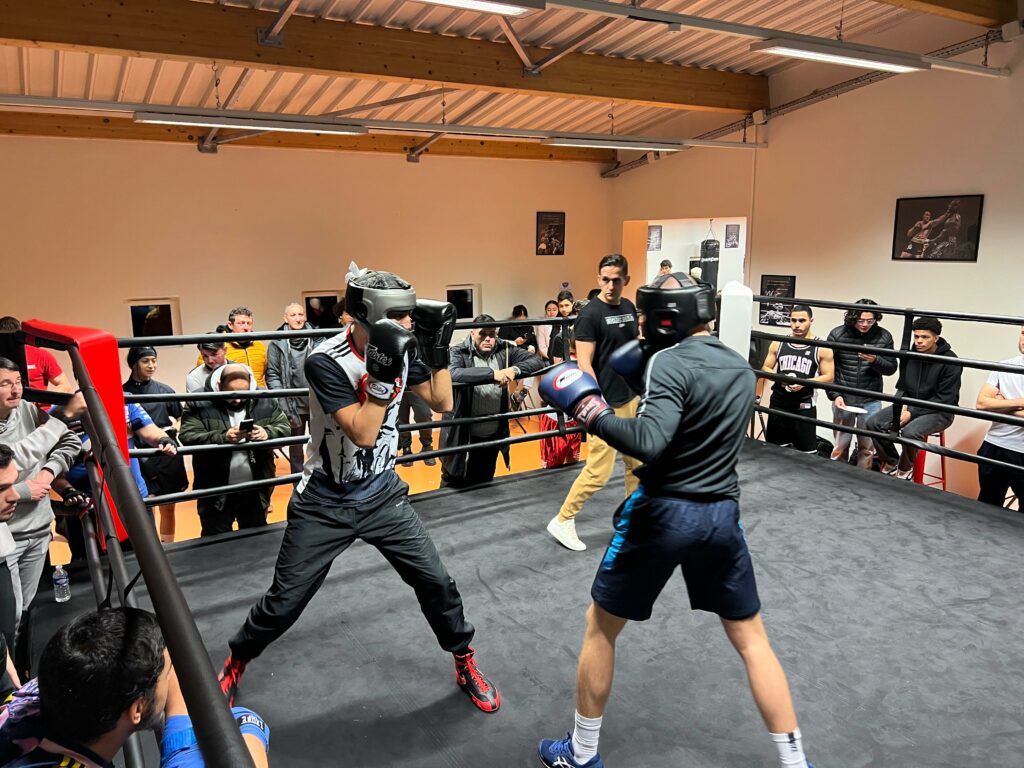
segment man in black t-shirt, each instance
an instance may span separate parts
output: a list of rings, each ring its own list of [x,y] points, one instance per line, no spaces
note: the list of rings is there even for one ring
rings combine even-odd
[[[629,283],[628,262],[621,254],[612,254],[600,259],[598,279],[600,290],[597,300],[589,302],[579,313],[574,328],[577,361],[579,369],[595,377],[605,398],[619,416],[634,417],[639,400],[622,377],[613,370],[610,359],[615,350],[638,337],[638,322],[636,309],[632,302],[622,297],[623,288]],[[586,546],[578,537],[575,527],[575,517],[588,499],[606,484],[614,470],[616,451],[603,440],[592,436],[588,441],[588,456],[583,469],[573,484],[559,512],[548,524],[547,531],[565,547],[574,551],[586,550]],[[633,471],[640,463],[624,454],[626,497],[630,496],[639,485]]]
[[[221,688],[232,703],[246,665],[293,625],[324,581],[334,560],[359,538],[378,549],[416,594],[420,608],[441,647],[453,655],[457,682],[481,711],[494,712],[501,706],[499,693],[477,667],[471,642],[475,631],[464,615],[461,595],[408,497],[409,487],[395,472],[401,394],[407,386],[420,395],[435,412],[447,412],[453,408],[449,345],[457,313],[450,303],[419,299],[411,285],[392,273],[362,270],[352,263],[345,302],[355,321],[309,354],[304,367],[309,386],[310,458],[288,506],[287,523],[270,588],[251,610],[242,628],[229,640],[230,653],[220,674]]]

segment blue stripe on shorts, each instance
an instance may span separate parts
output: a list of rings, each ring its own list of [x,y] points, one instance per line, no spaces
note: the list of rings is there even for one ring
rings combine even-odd
[[[630,523],[632,510],[637,501],[643,496],[643,488],[640,487],[627,499],[615,527],[615,533],[612,540],[607,549],[601,565],[602,568],[610,568],[625,542]]]

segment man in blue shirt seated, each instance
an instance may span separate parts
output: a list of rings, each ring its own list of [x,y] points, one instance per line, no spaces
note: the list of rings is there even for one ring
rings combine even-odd
[[[39,661],[39,676],[11,696],[0,711],[0,763],[15,768],[44,768],[77,765],[87,768],[113,768],[113,759],[132,733],[149,729],[166,720],[161,745],[161,768],[200,768],[204,766],[168,652],[154,615],[135,608],[118,608],[82,615],[60,629],[48,642]],[[256,768],[266,768],[269,729],[253,711],[236,707],[233,712]]]

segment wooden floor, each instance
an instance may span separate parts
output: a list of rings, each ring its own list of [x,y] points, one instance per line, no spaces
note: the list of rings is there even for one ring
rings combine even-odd
[[[398,466],[398,473],[410,486],[410,493],[414,494],[437,489],[440,485],[441,473],[440,462],[433,466],[426,466],[422,461]],[[502,476],[541,468],[539,440],[511,445],[511,470],[507,469],[499,456],[496,476]],[[175,540],[180,541],[196,538],[200,536],[200,526],[195,501],[176,504],[175,513],[176,525]],[[284,521],[289,499],[293,489],[292,485],[283,485],[275,488],[272,497],[272,510],[268,517],[269,522]],[[70,552],[62,537],[56,534],[50,548],[51,561],[55,564],[66,564],[70,558]],[[537,432],[539,428],[539,418],[523,418],[512,422],[511,429],[512,436]],[[277,474],[282,475],[290,473],[288,461],[279,455],[277,461]],[[413,433],[413,449],[420,450],[419,434]],[[439,433],[434,431],[434,446],[438,445]],[[581,454],[586,456],[586,443]]]

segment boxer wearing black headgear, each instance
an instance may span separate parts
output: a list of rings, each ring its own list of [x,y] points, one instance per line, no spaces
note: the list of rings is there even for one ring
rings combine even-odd
[[[408,487],[395,472],[398,437],[397,427],[401,395],[408,386],[436,412],[452,411],[454,401],[446,354],[456,311],[448,302],[417,301],[411,285],[391,273],[362,270],[352,263],[345,305],[355,321],[310,352],[304,367],[310,391],[310,444],[304,473],[289,501],[287,523],[271,588],[250,611],[247,621],[229,642],[231,652],[219,676],[222,691],[232,700],[246,666],[295,622],[322,583],[333,561],[359,538],[377,548],[416,594],[421,609],[440,646],[453,655],[457,683],[482,712],[495,712],[500,708],[500,693],[478,668],[472,643],[475,629],[465,618],[461,596],[424,526],[408,501]],[[418,358],[414,353],[418,342],[422,352]]]
[[[637,310],[644,315],[644,338],[654,351],[676,344],[698,327],[706,325],[715,319],[715,295],[710,286],[698,283],[683,273],[675,272],[656,277],[650,285],[637,289]]]
[[[543,765],[579,768],[603,765],[596,749],[613,673],[615,641],[627,622],[648,620],[656,599],[678,566],[682,570],[693,608],[716,613],[747,667],[748,679],[760,682],[752,691],[783,764],[808,768],[786,679],[765,634],[751,558],[739,523],[739,487],[736,466],[751,414],[756,380],[749,363],[708,333],[707,324],[714,316],[711,289],[679,280],[680,288],[664,288],[668,276],[659,286],[638,290],[638,307],[647,314],[648,340],[655,336],[660,347],[648,360],[643,380],[645,390],[635,419],[614,416],[593,378],[569,363],[556,367],[542,379],[539,390],[546,402],[575,417],[577,422],[617,450],[643,461],[636,473],[642,486],[615,511],[615,534],[606,551],[593,582],[583,649],[578,656],[576,730],[566,739],[540,741],[539,750]]]

